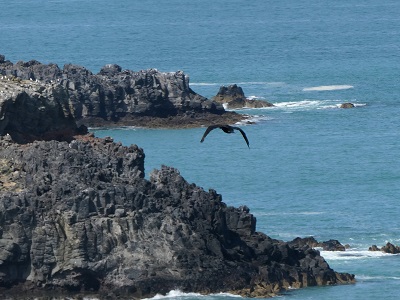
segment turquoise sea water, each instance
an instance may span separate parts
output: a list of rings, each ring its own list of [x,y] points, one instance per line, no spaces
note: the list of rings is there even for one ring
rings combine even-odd
[[[334,270],[356,274],[357,283],[353,285],[309,288],[289,291],[278,299],[362,299],[397,298],[400,294],[400,256],[367,251],[372,244],[383,246],[387,241],[400,245],[400,210],[398,206],[400,195],[400,135],[399,131],[400,93],[400,2],[393,0],[380,1],[376,0],[318,1],[295,0],[275,1],[210,0],[130,1],[24,0],[8,1],[0,0],[0,53],[13,62],[35,59],[45,63],[53,62],[62,67],[66,63],[82,64],[96,74],[104,64],[116,63],[127,69],[137,70],[155,68],[165,72],[182,70],[189,75],[191,88],[205,97],[214,97],[221,85],[239,84],[247,96],[267,100],[277,105],[273,108],[241,110],[256,120],[256,125],[242,125],[249,139],[251,149],[247,148],[240,134],[227,135],[219,131],[212,131],[203,144],[199,142],[205,128],[174,130],[156,130],[133,128],[106,130],[94,130],[97,136],[110,136],[126,145],[137,144],[146,151],[146,176],[162,164],[176,167],[187,180],[207,189],[212,188],[222,195],[225,202],[234,206],[247,205],[257,218],[257,230],[283,240],[312,235],[318,240],[336,239],[352,248],[343,253],[322,252]],[[203,296],[174,292],[167,296],[176,299],[210,299],[232,298],[228,295]],[[345,110],[337,108],[343,102],[355,103],[357,108]]]

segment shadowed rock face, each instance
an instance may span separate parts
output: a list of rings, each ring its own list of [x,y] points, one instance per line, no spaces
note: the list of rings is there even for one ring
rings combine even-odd
[[[95,75],[84,67],[70,64],[65,65],[62,70],[55,64],[46,65],[34,60],[27,62],[19,62],[15,64],[5,60],[5,56],[0,56],[0,74],[4,76],[13,76],[25,80],[37,80],[48,83],[53,82],[62,86],[69,99],[69,106],[74,119],[83,121],[88,120],[95,124],[96,119],[111,121],[120,121],[132,117],[145,116],[165,118],[170,116],[183,115],[188,112],[193,113],[204,113],[220,115],[225,113],[222,106],[192,91],[189,86],[189,77],[181,71],[168,73],[163,73],[153,69],[138,71],[122,70],[120,66],[113,64],[104,66],[99,73]]]
[[[136,146],[127,147],[114,143],[109,139],[97,139],[84,135],[71,142],[45,141],[19,145],[6,138],[0,138],[0,286],[9,289],[3,293],[19,293],[34,286],[32,293],[50,289],[66,291],[92,291],[115,298],[124,296],[147,297],[174,289],[197,292],[232,292],[247,296],[269,296],[290,287],[333,284],[354,281],[353,275],[335,273],[317,251],[305,246],[300,249],[256,231],[256,220],[246,207],[235,208],[227,206],[214,190],[207,191],[185,181],[176,169],[164,167],[151,173],[150,180],[144,179],[144,155],[142,150]]]
[[[68,94],[65,88],[59,85],[47,84],[25,80],[13,77],[0,78],[0,135],[10,134],[15,141],[22,143],[37,140],[51,140],[49,139],[64,140],[71,139],[73,135],[79,132],[84,133],[88,131],[84,128],[79,129],[76,124],[73,115],[69,102]]]

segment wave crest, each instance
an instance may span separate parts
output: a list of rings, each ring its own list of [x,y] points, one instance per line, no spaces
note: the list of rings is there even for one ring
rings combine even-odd
[[[179,290],[172,290],[165,295],[158,294],[151,298],[145,298],[145,300],[156,300],[161,299],[176,298],[180,298],[205,297],[209,297],[211,296],[220,298],[221,297],[229,297],[242,298],[241,296],[228,293],[219,293],[207,295],[203,295],[198,293],[186,293]]]
[[[351,85],[324,85],[326,86],[321,86],[309,87],[303,88],[303,91],[326,91],[341,90],[350,89],[355,87]]]
[[[350,250],[342,251],[325,251],[321,250],[320,252],[321,254],[327,261],[332,260],[361,260],[386,257],[395,256],[399,254],[390,254],[379,251],[360,250],[352,249],[348,249]]]

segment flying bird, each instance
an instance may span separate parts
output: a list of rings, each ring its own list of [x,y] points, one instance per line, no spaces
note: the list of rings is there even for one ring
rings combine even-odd
[[[239,130],[242,135],[248,147],[250,148],[248,139],[245,133],[241,128],[223,124],[215,124],[217,125],[212,125],[208,126],[200,142],[202,143],[207,135],[214,129],[217,128],[219,128],[226,133],[234,133],[234,130]]]

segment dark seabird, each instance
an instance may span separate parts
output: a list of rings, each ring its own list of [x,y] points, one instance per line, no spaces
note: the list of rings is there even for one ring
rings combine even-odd
[[[242,129],[238,127],[234,127],[229,125],[215,124],[217,125],[210,125],[206,130],[200,142],[203,142],[205,138],[209,133],[211,131],[216,128],[220,128],[222,130],[226,133],[234,133],[234,130],[236,130],[240,131],[243,137],[246,142],[247,145],[250,149],[248,139],[245,133]]]

